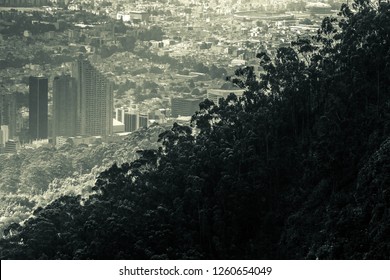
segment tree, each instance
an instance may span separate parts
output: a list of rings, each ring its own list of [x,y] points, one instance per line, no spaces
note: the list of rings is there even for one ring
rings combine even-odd
[[[126,37],[122,37],[119,39],[122,47],[125,51],[133,51],[135,47],[136,40],[135,37],[131,36],[124,36]]]
[[[253,67],[238,68],[228,82],[245,91],[241,97],[231,94],[219,100],[218,106],[208,99],[199,104],[199,109],[192,117],[190,126],[174,124],[158,136],[160,147],[151,148],[147,145],[139,148],[122,143],[113,146],[114,153],[110,154],[102,148],[91,151],[85,162],[96,159],[110,162],[110,166],[100,173],[89,196],[63,196],[43,208],[38,208],[23,226],[13,225],[7,228],[7,238],[0,241],[1,258],[152,259],[282,259],[361,259],[365,258],[376,259],[388,258],[389,239],[388,232],[389,225],[386,213],[388,198],[390,100],[386,90],[390,83],[388,73],[389,64],[376,58],[376,54],[388,54],[390,47],[386,28],[390,23],[390,4],[382,3],[377,7],[369,5],[367,1],[355,0],[353,11],[346,6],[341,9],[343,19],[325,18],[313,42],[300,38],[290,46],[279,48],[274,59],[264,52],[258,55],[263,73],[257,78]],[[130,135],[139,146],[142,138],[141,131]],[[124,153],[116,164],[111,162],[119,152]],[[42,151],[41,161],[49,155]],[[138,156],[130,156],[129,150],[134,151]]]

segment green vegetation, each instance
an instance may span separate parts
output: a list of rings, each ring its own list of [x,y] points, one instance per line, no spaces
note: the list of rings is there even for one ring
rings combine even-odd
[[[0,243],[2,259],[233,259],[388,259],[390,248],[390,223],[388,217],[390,202],[389,176],[390,148],[390,75],[390,39],[388,29],[390,25],[390,3],[381,3],[376,8],[366,0],[354,0],[354,10],[343,4],[340,20],[325,18],[314,42],[299,39],[288,47],[280,48],[274,60],[265,53],[257,55],[265,72],[258,80],[251,67],[238,70],[231,80],[247,91],[239,98],[232,94],[218,106],[207,100],[200,104],[200,109],[193,117],[193,127],[176,125],[159,135],[160,148],[140,151],[138,159],[129,163],[115,164],[98,176],[93,193],[87,199],[80,196],[62,196],[46,207],[35,211],[33,216],[22,225],[12,224],[5,231],[6,236]]]
[[[109,167],[115,162],[120,164],[137,158],[137,150],[149,147],[158,147],[157,142],[158,135],[165,129],[160,126],[153,126],[146,130],[140,130],[131,134],[126,140],[108,144],[89,146],[84,145],[74,146],[70,142],[58,148],[41,147],[37,149],[24,149],[17,154],[0,154],[0,231],[2,237],[4,229],[13,223],[19,223],[31,216],[34,210],[40,207],[44,207],[59,197],[66,195],[80,195],[85,198],[89,196],[97,175]]]

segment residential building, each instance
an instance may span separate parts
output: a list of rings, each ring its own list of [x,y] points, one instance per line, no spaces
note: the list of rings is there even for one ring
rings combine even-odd
[[[11,94],[2,92],[1,94],[0,92],[0,125],[6,125],[8,126],[9,134],[9,138],[12,139],[15,137],[17,123],[16,120],[17,116],[16,103],[16,98],[14,94]]]
[[[72,76],[76,79],[77,89],[77,111],[76,115],[77,119],[77,130],[79,135],[88,136],[107,136],[113,134],[113,86],[111,82],[90,63],[87,59],[80,58],[73,64],[72,71]]]
[[[68,137],[77,135],[77,94],[77,86],[76,79],[68,75],[63,75],[54,78],[53,85],[53,118],[52,125],[53,139],[59,136],[68,136]]]
[[[171,113],[172,117],[187,116],[192,116],[198,109],[199,111],[199,104],[201,101],[201,99],[197,98],[173,97],[175,98],[171,98]]]
[[[130,11],[129,14],[129,19],[134,22],[138,22],[149,21],[150,15],[148,12],[144,11]]]
[[[36,77],[30,76],[29,81],[29,131],[31,140],[44,139],[48,139],[48,79],[44,77]]]
[[[147,114],[142,114],[137,111],[128,111],[130,112],[125,112],[124,116],[125,132],[131,132],[136,130],[142,127],[148,127],[148,123],[149,119]]]
[[[230,94],[234,94],[239,97],[243,95],[244,91],[243,89],[233,89],[229,90],[221,89],[208,89],[207,92],[207,99],[214,102],[215,105],[219,105],[219,100],[222,98],[226,99]]]

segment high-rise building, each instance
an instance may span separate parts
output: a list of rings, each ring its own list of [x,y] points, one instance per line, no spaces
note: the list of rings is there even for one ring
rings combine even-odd
[[[43,77],[34,77],[30,76],[29,81],[29,126],[30,138],[31,140],[42,139],[48,139],[48,79]]]
[[[6,125],[1,125],[0,128],[0,148],[4,148],[6,143],[9,139],[9,133],[8,126]]]
[[[86,59],[80,58],[73,64],[72,71],[72,76],[77,80],[77,91],[78,93],[76,102],[77,104],[77,129],[79,135],[87,135],[94,136],[98,135],[103,136],[111,135],[113,132],[113,87],[111,82],[101,73]]]
[[[0,95],[0,125],[6,125],[8,126],[9,136],[10,139],[13,139],[15,135],[16,129],[16,120],[17,116],[16,107],[16,99],[15,94],[11,94],[1,90]]]
[[[77,88],[76,79],[68,75],[63,75],[54,78],[53,85],[53,110],[52,114],[53,118],[52,123],[52,127],[53,139],[56,139],[57,136],[77,136],[77,130]]]

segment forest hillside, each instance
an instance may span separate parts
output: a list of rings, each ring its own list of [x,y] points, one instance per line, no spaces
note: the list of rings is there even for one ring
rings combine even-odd
[[[207,100],[200,104],[199,110],[193,117],[191,126],[176,125],[159,135],[161,146],[157,149],[144,149],[136,160],[114,165],[99,174],[93,189],[94,193],[88,197],[64,195],[45,207],[35,211],[33,216],[22,225],[12,224],[6,229],[5,238],[0,241],[1,259],[389,259],[390,253],[390,3],[382,1],[372,3],[366,0],[355,0],[352,6],[342,5],[339,18],[325,18],[316,37],[311,40],[299,38],[288,47],[280,48],[274,58],[262,52],[258,56],[263,73],[257,78],[253,67],[238,70],[230,80],[246,90],[242,97],[231,95],[218,106]]]
[[[16,154],[0,154],[0,237],[4,236],[4,231],[10,224],[22,222],[31,216],[36,209],[46,206],[58,198],[65,195],[79,195],[86,198],[90,195],[98,174],[108,168],[115,162],[119,164],[133,160],[138,157],[137,151],[147,148],[157,148],[161,144],[157,143],[158,135],[167,128],[160,125],[155,125],[145,129],[141,129],[132,133],[125,139],[107,144],[98,143],[89,146],[85,144],[76,145],[71,141],[57,148],[48,145],[35,148],[24,148]]]

